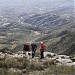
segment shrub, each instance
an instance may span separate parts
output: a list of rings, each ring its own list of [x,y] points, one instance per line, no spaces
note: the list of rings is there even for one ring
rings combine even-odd
[[[16,70],[15,71],[11,70],[13,71],[9,70],[8,73],[8,75],[22,75],[22,73]]]
[[[24,58],[23,59],[22,64],[22,68],[25,69],[26,69],[30,62],[29,61],[26,57]]]
[[[52,58],[53,56],[51,54],[47,54],[46,57]]]
[[[19,65],[16,59],[12,58],[10,59],[6,59],[5,63],[7,66],[7,68],[18,68],[18,64]]]
[[[10,50],[6,47],[2,48],[4,49],[0,49],[0,52],[6,53]]]
[[[8,75],[8,71],[6,69],[2,68],[0,68],[0,75]]]
[[[18,62],[22,63],[24,59],[25,60],[24,58],[17,58],[17,62]]]
[[[43,65],[39,62],[32,62],[30,65],[30,70],[43,70],[44,69]]]
[[[43,64],[45,67],[48,67],[52,65],[56,65],[54,61],[46,60],[48,61],[44,61]]]
[[[0,61],[0,68],[4,67],[4,61]]]
[[[1,60],[0,63],[0,68],[2,68],[3,67],[8,69],[9,68],[15,68],[22,69],[26,69],[26,68],[29,64],[30,63],[28,59],[26,58],[6,58],[5,60]]]

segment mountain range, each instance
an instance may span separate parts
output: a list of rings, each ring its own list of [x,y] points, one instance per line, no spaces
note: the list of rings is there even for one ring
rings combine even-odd
[[[75,54],[75,27],[74,6],[74,1],[72,0],[11,0],[1,0],[0,3],[0,49],[4,47],[7,47],[14,50],[14,52],[20,50],[22,50],[22,44],[28,41],[31,42],[35,41],[39,42],[43,41],[47,46],[47,50],[52,52],[60,54],[73,55]]]

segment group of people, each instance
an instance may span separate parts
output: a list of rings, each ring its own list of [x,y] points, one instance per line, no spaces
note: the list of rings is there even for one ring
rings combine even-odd
[[[33,43],[29,45],[28,41],[27,43],[24,44],[23,48],[23,52],[26,56],[26,52],[29,52],[31,49],[32,53],[32,58],[36,57],[35,56],[35,53],[37,49],[37,43]],[[42,42],[41,41],[40,50],[40,59],[44,58],[44,52],[46,48],[46,45]]]

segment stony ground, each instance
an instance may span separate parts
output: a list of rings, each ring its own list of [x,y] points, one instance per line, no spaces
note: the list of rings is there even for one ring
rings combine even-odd
[[[51,73],[51,75],[56,75],[56,73],[59,73],[57,69],[55,68],[60,68],[61,70],[60,69],[61,73],[64,65],[66,70],[67,68],[68,70],[69,72],[69,67],[68,69],[67,66],[70,67],[75,67],[75,62],[71,60],[70,56],[62,55],[58,55],[54,53],[48,52],[44,52],[45,59],[44,57],[44,59],[40,59],[40,54],[38,53],[35,54],[37,55],[33,58],[32,59],[31,52],[26,52],[26,55],[24,55],[22,51],[20,51],[18,52],[13,54],[9,54],[5,53],[5,54],[1,52],[0,55],[0,60],[4,60],[5,58],[5,61],[9,67],[8,70],[10,72],[18,72],[22,75],[26,75],[24,74],[29,75],[47,75],[45,74],[50,75],[46,73]],[[14,65],[15,65],[18,64],[19,66],[20,67],[16,66],[17,67],[16,69]],[[0,66],[1,68],[1,64],[0,62]],[[12,67],[10,67],[11,64]],[[26,64],[28,66],[25,66]],[[24,66],[22,66],[23,64]]]

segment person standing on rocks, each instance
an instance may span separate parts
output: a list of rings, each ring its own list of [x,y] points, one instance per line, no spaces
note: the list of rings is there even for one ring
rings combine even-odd
[[[23,55],[24,53],[27,57],[29,51],[30,51],[29,43],[28,42],[24,44],[23,49]]]
[[[37,49],[37,47],[36,43],[32,43],[31,45],[32,53],[32,58],[34,58],[36,49]]]
[[[40,49],[41,57],[40,59],[44,58],[44,50],[46,49],[46,45],[42,42],[41,43]]]

